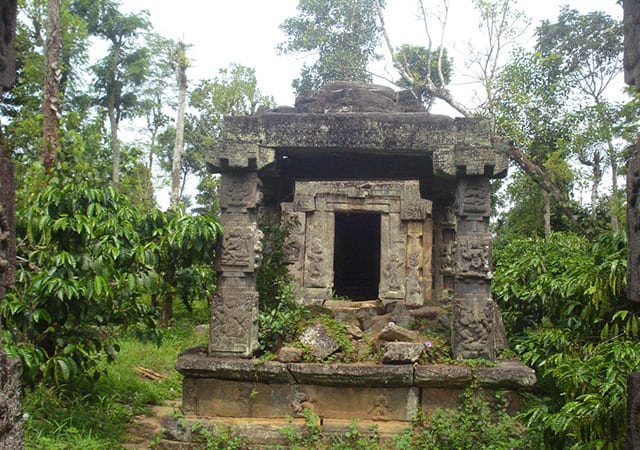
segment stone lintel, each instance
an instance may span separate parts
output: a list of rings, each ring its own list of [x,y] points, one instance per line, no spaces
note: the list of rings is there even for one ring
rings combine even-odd
[[[305,152],[338,153],[343,151],[368,153],[407,155],[418,154],[433,155],[435,173],[440,176],[481,175],[501,177],[506,174],[508,159],[504,152],[497,152],[492,146],[489,120],[482,118],[454,118],[422,112],[402,113],[395,112],[334,113],[323,114],[290,112],[267,112],[259,115],[226,117],[222,143],[208,151],[207,161],[214,171],[239,170],[252,167],[258,171],[273,161],[273,149],[286,148],[291,154],[302,148]],[[262,156],[257,148],[272,149]]]

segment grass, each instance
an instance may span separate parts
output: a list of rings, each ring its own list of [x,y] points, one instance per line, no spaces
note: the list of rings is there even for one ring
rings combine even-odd
[[[25,392],[24,409],[28,418],[25,422],[25,449],[43,450],[70,450],[115,449],[122,448],[126,431],[134,416],[149,413],[150,407],[181,396],[181,377],[174,369],[178,354],[189,347],[206,344],[207,334],[196,334],[195,324],[208,322],[205,304],[202,309],[189,314],[178,310],[176,321],[165,333],[162,343],[159,347],[150,342],[144,343],[124,334],[119,343],[121,349],[115,362],[103,365],[107,372],[97,380],[74,385],[48,386],[40,384]],[[135,370],[138,365],[163,375],[162,380],[150,380],[142,378]]]

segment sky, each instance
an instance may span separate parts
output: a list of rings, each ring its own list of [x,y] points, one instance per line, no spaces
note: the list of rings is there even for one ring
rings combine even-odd
[[[296,15],[297,0],[183,0],[179,2],[171,2],[167,0],[122,0],[123,10],[133,12],[147,9],[156,32],[166,37],[182,40],[192,45],[188,54],[192,63],[187,75],[193,84],[201,79],[216,77],[220,69],[235,63],[255,68],[259,87],[263,94],[272,95],[278,105],[293,105],[295,98],[290,82],[299,76],[304,58],[294,55],[279,55],[276,49],[277,45],[285,40],[279,26],[287,17]],[[472,101],[472,90],[465,75],[464,60],[468,42],[479,40],[477,29],[478,18],[469,0],[451,0],[450,18],[445,40],[456,65],[451,91],[466,104]],[[425,44],[425,35],[422,26],[418,20],[416,0],[387,0],[386,19],[393,45],[398,46],[403,43]],[[561,5],[567,4],[583,13],[600,9],[617,18],[622,17],[622,7],[616,4],[616,0],[520,0],[517,6],[532,18],[532,30],[543,18],[555,22]],[[380,62],[375,65],[374,72],[391,77],[397,77],[389,69],[389,63]],[[440,0],[426,0],[425,5],[438,5]],[[388,84],[383,78],[373,78],[375,83]],[[387,57],[387,52],[381,48],[380,53]]]

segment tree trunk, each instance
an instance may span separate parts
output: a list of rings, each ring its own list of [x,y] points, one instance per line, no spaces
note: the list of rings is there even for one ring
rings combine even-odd
[[[162,328],[167,328],[170,324],[172,318],[173,302],[172,294],[170,294],[162,297],[161,307],[159,321],[159,326]]]
[[[119,175],[120,169],[120,145],[118,137],[118,132],[119,118],[116,109],[116,97],[118,94],[115,78],[120,54],[120,47],[114,43],[112,59],[111,73],[113,77],[110,81],[108,91],[107,106],[111,132],[111,145],[113,158],[112,169],[112,184],[115,190],[120,191],[120,179]]]
[[[110,94],[108,100],[108,114],[111,132],[111,145],[113,157],[112,172],[112,184],[115,190],[120,191],[120,180],[119,176],[120,158],[120,145],[118,137],[118,121],[116,115],[114,102],[115,103],[114,94]]]
[[[551,209],[550,196],[548,192],[542,189],[544,215],[543,213],[544,227],[544,233],[545,239],[549,237],[551,233]]]
[[[591,189],[591,216],[592,224],[595,226],[597,219],[597,209],[599,197],[598,190],[602,177],[602,171],[600,161],[600,153],[598,150],[594,150],[592,161],[592,173],[593,183]]]
[[[611,168],[612,193],[611,194],[610,209],[611,227],[613,232],[618,232],[620,227],[618,217],[618,199],[619,195],[617,178],[618,176],[618,163],[617,165],[615,150],[611,138],[607,141]]]
[[[174,64],[178,88],[178,108],[176,122],[176,137],[173,151],[172,170],[172,181],[170,199],[170,208],[174,209],[178,206],[180,197],[181,175],[181,161],[184,148],[184,120],[186,101],[187,81],[186,70],[188,66],[185,51],[185,44],[180,42],[176,51]]]
[[[54,166],[60,144],[59,127],[61,104],[59,96],[59,84],[61,75],[60,66],[61,39],[60,16],[60,0],[48,0],[48,7],[46,29],[45,72],[43,104],[43,163],[45,171],[50,172]]]

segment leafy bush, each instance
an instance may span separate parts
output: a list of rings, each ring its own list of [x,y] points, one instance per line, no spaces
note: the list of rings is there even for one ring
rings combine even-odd
[[[537,370],[541,390],[546,397],[535,402],[525,416],[529,426],[543,433],[545,448],[619,448],[623,446],[625,423],[625,386],[628,373],[639,368],[640,347],[637,343],[640,330],[640,318],[637,305],[629,303],[625,295],[626,245],[625,236],[620,233],[606,233],[595,238],[593,242],[575,234],[557,233],[546,239],[533,239],[514,241],[496,252],[494,295],[502,309],[506,324],[510,324],[512,333],[511,345],[522,360]]]
[[[306,308],[295,300],[295,290],[289,273],[285,255],[291,244],[289,239],[291,228],[296,225],[294,220],[281,222],[275,217],[269,217],[264,220],[260,228],[263,234],[263,254],[261,266],[257,274],[256,284],[259,295],[259,343],[262,351],[272,351],[277,349],[282,343],[295,337],[299,323],[307,313]]]
[[[212,257],[212,248],[220,226],[210,219],[190,217],[180,213],[164,213],[158,210],[136,207],[110,187],[101,186],[87,180],[52,177],[41,188],[22,193],[24,203],[18,211],[19,262],[16,285],[7,295],[0,311],[5,323],[3,330],[8,351],[22,360],[25,380],[32,382],[42,378],[59,383],[78,377],[98,376],[96,361],[103,357],[113,359],[118,348],[113,337],[122,330],[128,330],[142,338],[160,339],[156,326],[156,312],[152,306],[152,295],[175,295],[174,289],[183,287],[188,295],[194,289],[179,274],[197,269],[195,264]],[[34,186],[41,184],[35,178]]]

